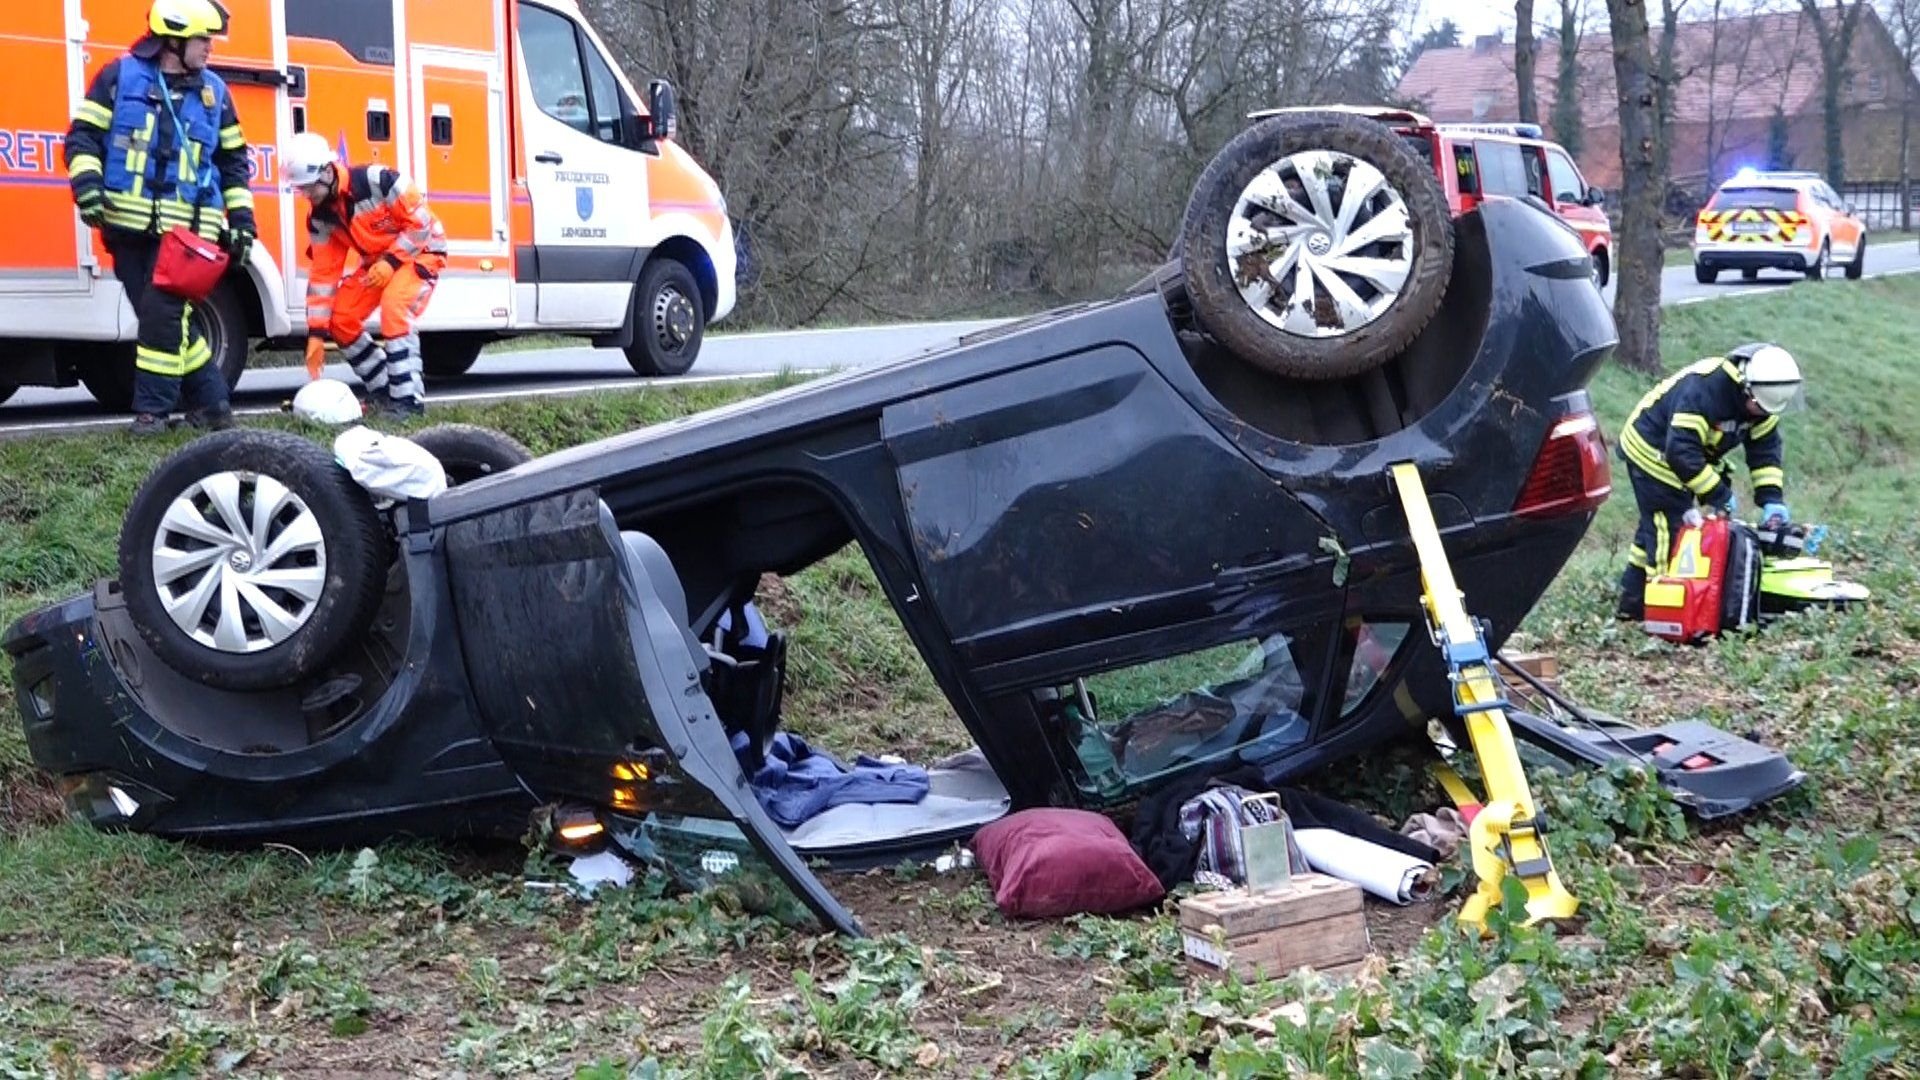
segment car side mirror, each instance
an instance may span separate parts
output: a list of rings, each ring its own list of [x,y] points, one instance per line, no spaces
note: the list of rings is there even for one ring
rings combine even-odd
[[[649,108],[651,116],[651,137],[672,140],[677,133],[677,104],[673,88],[667,80],[657,79],[649,82]]]
[[[1590,188],[1580,202],[1587,206],[1597,208],[1602,207],[1605,202],[1604,193],[1599,189]]]

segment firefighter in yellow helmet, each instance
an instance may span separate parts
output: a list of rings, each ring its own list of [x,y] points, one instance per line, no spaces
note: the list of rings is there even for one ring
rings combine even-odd
[[[76,109],[64,145],[71,190],[83,222],[100,231],[138,321],[133,402],[135,434],[163,431],[169,414],[184,396],[189,423],[214,428],[232,426],[229,390],[205,337],[195,327],[189,301],[151,286],[161,236],[181,225],[226,248],[237,264],[244,264],[256,233],[248,151],[229,89],[208,66],[214,36],[227,32],[228,12],[213,0],[153,0],[145,36],[99,71]]]

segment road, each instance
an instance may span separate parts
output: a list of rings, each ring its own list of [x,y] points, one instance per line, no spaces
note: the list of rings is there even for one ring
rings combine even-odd
[[[751,378],[788,370],[803,372],[884,364],[951,344],[966,333],[999,324],[1000,319],[714,336],[708,340],[692,375],[666,381],[635,378],[620,351],[582,347],[487,352],[466,378],[430,387],[430,402],[481,401],[524,396],[634,388],[651,382],[672,385]],[[62,390],[23,388],[0,412],[0,435],[21,435],[124,425],[126,417],[105,415],[82,387]],[[1688,266],[1666,268],[1663,277],[1663,304],[1673,306],[1764,292],[1802,279],[1797,275],[1767,272],[1754,284],[1723,273],[1720,285],[1699,285]],[[236,409],[243,414],[276,411],[305,380],[304,367],[250,370],[235,396]],[[1920,272],[1920,246],[1905,238],[1900,243],[1868,248],[1867,276]],[[352,381],[345,365],[330,365],[327,375]],[[1829,284],[1844,288],[1845,282],[1836,272]]]

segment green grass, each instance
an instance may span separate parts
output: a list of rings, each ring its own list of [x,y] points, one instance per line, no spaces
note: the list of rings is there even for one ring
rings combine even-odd
[[[1584,908],[1570,928],[1526,928],[1498,915],[1485,942],[1455,932],[1449,920],[1413,937],[1376,933],[1381,954],[1358,982],[1214,983],[1185,973],[1170,913],[1012,925],[998,915],[982,878],[908,866],[833,883],[876,934],[859,944],[793,931],[746,912],[738,895],[670,896],[651,878],[583,903],[527,883],[554,879],[552,864],[517,847],[397,844],[366,852],[213,851],[63,823],[25,752],[8,684],[0,693],[0,1075],[153,1076],[399,1073],[607,1077],[860,1075],[1482,1077],[1639,1075],[1920,1076],[1920,819],[1913,794],[1920,781],[1920,526],[1911,511],[1919,412],[1920,278],[1834,286],[1810,283],[1665,313],[1668,368],[1758,337],[1792,348],[1809,374],[1808,411],[1786,418],[1788,492],[1797,516],[1833,525],[1830,549],[1843,573],[1875,588],[1869,609],[1795,618],[1754,637],[1683,650],[1618,627],[1607,614],[1634,513],[1624,486],[1524,629],[1524,644],[1556,653],[1576,699],[1646,725],[1694,715],[1784,748],[1810,777],[1803,790],[1733,822],[1691,823],[1637,773],[1535,774],[1557,866]],[[766,610],[795,634],[789,711],[838,749],[949,750],[965,740],[856,552],[845,552],[774,587]],[[0,444],[0,622],[111,573],[117,521],[134,489],[163,449],[110,434]],[[439,409],[440,417],[500,426],[541,452],[707,408],[768,388],[724,386]],[[1411,748],[1341,768],[1335,791],[1396,818],[1438,800]],[[1610,438],[1651,378],[1608,367],[1591,388]]]

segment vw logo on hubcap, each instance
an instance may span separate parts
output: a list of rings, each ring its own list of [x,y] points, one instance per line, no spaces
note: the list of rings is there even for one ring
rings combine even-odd
[[[236,550],[229,556],[228,563],[235,572],[245,573],[250,571],[253,564],[253,560],[250,554],[244,551]]]
[[[1307,244],[1308,251],[1312,254],[1318,256],[1326,255],[1332,247],[1332,239],[1327,233],[1315,233],[1308,239]]]

